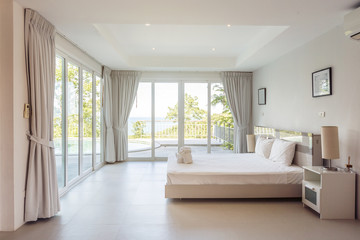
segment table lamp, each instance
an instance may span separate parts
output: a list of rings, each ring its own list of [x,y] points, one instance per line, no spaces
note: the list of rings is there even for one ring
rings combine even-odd
[[[337,171],[337,168],[333,167],[331,167],[331,160],[335,159],[339,159],[339,146],[338,131],[338,127],[336,126],[322,126],[321,129],[321,138],[322,158],[324,159],[328,159],[329,161],[329,165],[330,166],[325,169],[332,171]]]
[[[251,134],[250,135],[246,135],[247,141],[247,149],[248,153],[254,153],[255,151],[255,135]]]

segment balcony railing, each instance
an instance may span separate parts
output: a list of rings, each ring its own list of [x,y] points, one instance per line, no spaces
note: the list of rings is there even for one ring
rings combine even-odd
[[[234,128],[229,124],[223,123],[225,124],[218,124],[218,123],[214,125],[214,132],[213,136],[217,139],[223,141],[221,142],[228,143],[224,145],[230,147],[232,147],[234,142]]]
[[[234,131],[233,127],[229,124],[222,124],[216,123],[211,125],[211,136],[212,138],[221,142],[228,148],[232,148],[234,139]],[[178,122],[171,121],[167,120],[155,120],[155,139],[178,139]],[[207,130],[208,130],[207,122],[203,121],[185,121],[184,128],[184,135],[185,139],[206,139],[208,134]],[[151,139],[151,120],[139,120],[129,125],[129,138],[136,139]]]
[[[178,138],[178,122],[171,121],[167,120],[155,120],[155,138]],[[184,135],[186,139],[192,138],[193,139],[207,139],[207,123],[204,121],[186,121],[184,125]],[[130,130],[129,136],[135,138],[151,138],[151,120],[140,120],[136,126],[136,127],[128,125]],[[213,131],[213,126],[212,129]]]

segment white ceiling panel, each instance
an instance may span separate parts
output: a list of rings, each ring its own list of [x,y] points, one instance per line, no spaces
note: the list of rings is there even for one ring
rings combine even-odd
[[[103,64],[113,69],[165,70],[197,70],[210,71],[231,70],[252,71],[276,59],[282,55],[304,44],[338,25],[342,24],[344,15],[358,6],[358,0],[246,0],[130,0],[61,0],[15,0],[23,6],[31,8],[37,11],[55,25],[59,32],[75,43],[90,55]],[[150,22],[150,26],[144,25]]]

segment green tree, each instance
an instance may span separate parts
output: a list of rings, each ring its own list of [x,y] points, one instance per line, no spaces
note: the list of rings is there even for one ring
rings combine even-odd
[[[63,92],[62,94],[63,88],[62,80],[63,78],[63,61],[62,59],[57,57],[56,59],[55,84],[54,105],[54,138],[61,138],[62,136],[62,119],[63,109],[62,105],[63,97]]]
[[[194,97],[186,93],[185,92],[184,105],[184,117],[185,121],[198,120],[202,120],[206,118],[207,111],[200,108],[199,106],[198,97],[196,96]],[[169,107],[168,108],[168,112],[166,118],[168,120],[173,120],[174,122],[178,121],[178,104],[176,104],[173,108]]]
[[[92,105],[92,75],[91,73],[87,71],[83,71],[83,92],[82,96],[83,110],[83,136],[86,138],[91,138],[92,136],[92,114],[93,110]]]
[[[146,123],[143,121],[137,121],[132,124],[133,130],[131,131],[135,134],[133,136],[136,138],[141,138],[144,134],[145,133],[144,128],[146,127]]]
[[[212,96],[211,104],[214,106],[218,104],[221,104],[223,109],[221,114],[213,114],[211,118],[213,123],[225,124],[223,123],[230,124],[233,128],[233,118],[226,97],[223,86],[217,84],[212,87],[215,92]]]
[[[213,124],[219,124],[222,126],[231,127],[229,128],[234,128],[234,123],[232,115],[227,100],[224,89],[222,85],[217,84],[212,87],[215,92],[212,96],[211,104],[214,106],[218,104],[222,104],[222,113],[220,114],[212,114],[211,119]],[[233,144],[228,142],[224,142],[223,147],[228,149],[233,150]]]

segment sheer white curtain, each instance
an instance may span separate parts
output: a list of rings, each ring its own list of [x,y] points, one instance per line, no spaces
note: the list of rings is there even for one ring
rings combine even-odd
[[[112,85],[112,92],[113,108],[112,108],[114,135],[116,161],[122,161],[127,159],[128,155],[127,123],[136,95],[141,75],[141,72],[127,71],[111,71]]]
[[[104,97],[103,102],[104,104],[103,109],[104,113],[105,133],[105,146],[104,150],[105,154],[105,161],[111,163],[115,162],[116,159],[115,156],[114,133],[113,128],[112,103],[112,82],[111,77],[110,75],[111,71],[108,67],[103,67],[104,90]]]
[[[26,8],[25,13],[25,48],[28,88],[31,107],[30,130],[28,134],[30,141],[30,148],[28,160],[25,206],[25,221],[35,221],[39,218],[48,218],[54,216],[60,209],[57,180],[56,166],[53,139],[53,118],[55,75],[55,27],[35,11]]]
[[[252,84],[252,73],[232,72],[222,72],[220,75],[223,81],[224,89],[229,106],[233,116],[234,122],[234,153],[242,153],[246,152],[247,148],[246,143],[246,134],[250,132],[251,108]]]

